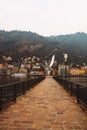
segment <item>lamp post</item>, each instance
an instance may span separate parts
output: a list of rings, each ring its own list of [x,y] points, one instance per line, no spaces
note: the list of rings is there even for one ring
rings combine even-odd
[[[64,55],[64,59],[65,71],[65,76],[64,76],[66,79],[67,71],[67,67],[66,69],[67,65],[66,67],[67,63],[68,54],[66,52]]]

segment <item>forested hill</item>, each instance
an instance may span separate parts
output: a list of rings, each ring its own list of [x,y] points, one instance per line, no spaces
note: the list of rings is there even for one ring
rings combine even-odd
[[[34,55],[38,56],[43,59],[50,59],[54,53],[56,56],[56,60],[60,63],[64,62],[63,61],[63,53],[68,53],[69,56],[68,61],[69,63],[73,62],[74,63],[83,63],[83,62],[87,63],[87,34],[85,33],[79,33],[79,32],[74,34],[64,35],[52,36],[48,37],[44,37],[37,34],[29,31],[30,32],[22,31],[3,31],[1,29],[0,34],[0,58],[2,61],[2,56],[5,55],[9,56],[9,55],[15,60],[20,57],[26,57]]]

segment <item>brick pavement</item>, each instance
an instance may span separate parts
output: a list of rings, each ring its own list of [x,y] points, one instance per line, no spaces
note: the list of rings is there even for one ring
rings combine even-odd
[[[6,110],[1,113],[0,114],[0,130],[87,130],[87,115],[75,102],[74,98],[69,95],[55,80],[50,77],[48,78],[47,78],[29,91],[24,95],[19,97],[15,103],[11,104]]]

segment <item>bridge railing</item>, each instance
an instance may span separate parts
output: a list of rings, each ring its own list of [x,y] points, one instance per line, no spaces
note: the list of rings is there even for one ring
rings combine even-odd
[[[67,79],[65,79],[61,77],[54,77],[54,79],[60,83],[65,90],[71,94],[71,96],[75,96],[77,100],[77,103],[81,103],[85,105],[87,108],[87,86],[81,84],[76,82],[73,82],[66,78]]]
[[[30,90],[30,88],[34,87],[34,86],[45,78],[44,76],[39,76],[41,77],[31,78],[33,79],[28,79],[20,81],[13,83],[8,84],[0,86],[0,111],[2,111],[10,102],[15,101],[16,101],[17,97],[21,96],[21,95],[25,94],[26,91]]]

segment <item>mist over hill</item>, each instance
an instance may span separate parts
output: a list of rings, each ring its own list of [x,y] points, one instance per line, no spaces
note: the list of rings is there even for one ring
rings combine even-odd
[[[44,37],[37,34],[29,31],[30,32],[24,31],[4,31],[0,30],[0,61],[2,61],[2,56],[11,56],[14,61],[21,57],[27,57],[32,56],[34,55],[39,57],[43,60],[47,60],[51,59],[52,55],[55,54],[56,56],[56,61],[58,61],[58,63],[62,63],[64,59],[63,57],[63,53],[67,53],[69,55],[68,60],[69,63],[77,63],[75,64],[83,63],[87,63],[87,34],[85,33],[79,33],[79,32],[74,34],[64,35],[52,36],[48,37]]]

